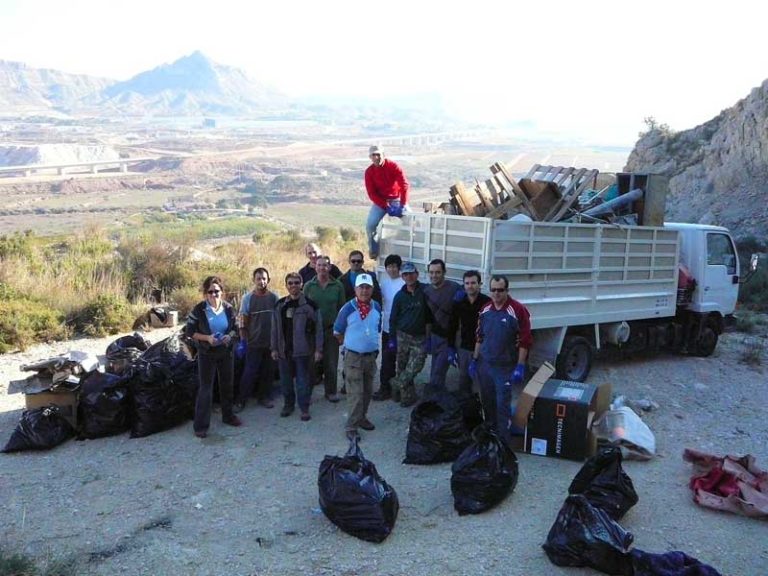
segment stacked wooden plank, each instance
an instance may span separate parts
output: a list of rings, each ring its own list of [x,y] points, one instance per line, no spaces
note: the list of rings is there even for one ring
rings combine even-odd
[[[581,193],[595,181],[598,171],[594,170],[535,165],[519,183],[503,163],[497,162],[490,167],[492,177],[484,182],[477,182],[473,189],[469,190],[459,181],[450,188],[450,202],[453,213],[462,215],[504,218],[514,213],[523,213],[535,221],[558,221],[567,215]]]

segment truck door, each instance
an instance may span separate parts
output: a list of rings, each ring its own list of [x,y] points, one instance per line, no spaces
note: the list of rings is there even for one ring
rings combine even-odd
[[[702,311],[720,311],[723,315],[730,314],[734,311],[738,294],[738,263],[735,249],[732,239],[728,234],[719,232],[707,232],[707,261],[703,281],[701,285],[703,300],[702,305]]]

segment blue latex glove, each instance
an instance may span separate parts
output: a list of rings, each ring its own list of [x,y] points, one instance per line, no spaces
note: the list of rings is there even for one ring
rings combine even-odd
[[[392,205],[388,205],[386,209],[386,214],[391,217],[395,217],[396,207]]]
[[[453,347],[449,347],[447,355],[448,364],[458,368],[458,355],[457,350]]]
[[[246,356],[247,346],[247,342],[242,338],[238,343],[235,349],[235,354],[238,359],[242,359]]]
[[[403,207],[399,205],[398,205],[394,207],[393,211],[393,215],[394,217],[401,218],[403,214]]]
[[[396,352],[397,348],[397,344],[395,335],[390,335],[390,336],[387,343],[387,349],[392,352]]]
[[[459,288],[455,293],[453,298],[453,302],[459,302],[463,300],[466,296],[466,292],[461,288]]]
[[[525,365],[521,363],[518,363],[515,368],[511,375],[510,379],[511,383],[516,384],[522,384],[525,372]]]
[[[473,357],[469,364],[468,369],[468,373],[470,377],[470,378],[475,379],[477,378],[478,372],[478,361],[475,359]]]

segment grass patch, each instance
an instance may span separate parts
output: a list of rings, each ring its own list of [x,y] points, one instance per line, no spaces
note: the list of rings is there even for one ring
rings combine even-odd
[[[37,562],[27,555],[16,553],[11,554],[0,548],[0,576],[76,576],[81,573],[78,562],[66,559],[56,559],[43,562],[41,567]]]
[[[751,366],[756,367],[762,365],[762,363],[766,353],[766,342],[759,338],[745,338],[743,342],[743,347],[741,353],[741,361]]]

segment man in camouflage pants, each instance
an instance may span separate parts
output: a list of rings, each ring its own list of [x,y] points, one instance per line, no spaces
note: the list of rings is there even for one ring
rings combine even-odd
[[[405,284],[395,296],[390,317],[390,336],[388,347],[396,350],[397,375],[390,380],[393,401],[399,401],[402,407],[409,407],[418,401],[413,380],[423,368],[426,360],[425,345],[430,336],[433,318],[424,294],[424,285],[418,281],[418,271],[413,263],[405,262],[401,268],[401,275]]]

